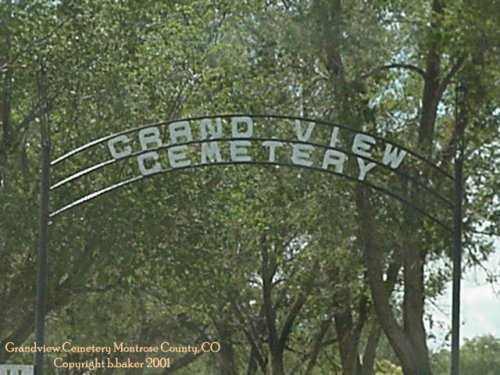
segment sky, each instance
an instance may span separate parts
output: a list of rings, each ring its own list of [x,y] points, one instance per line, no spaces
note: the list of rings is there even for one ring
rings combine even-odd
[[[465,339],[469,339],[483,335],[491,335],[500,338],[500,283],[493,285],[486,281],[486,271],[478,267],[469,270],[463,275],[461,293],[461,344]],[[429,307],[430,312],[432,312],[433,316],[439,323],[438,327],[432,331],[436,333],[437,339],[428,341],[430,348],[437,349],[449,343],[445,341],[445,336],[451,325],[451,282],[448,288],[444,294],[440,297],[435,305]],[[495,253],[491,255],[485,267],[491,272],[498,274],[500,270],[500,239],[497,239],[495,247]]]

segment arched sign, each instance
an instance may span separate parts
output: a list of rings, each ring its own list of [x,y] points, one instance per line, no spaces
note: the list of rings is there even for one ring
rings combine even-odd
[[[272,165],[309,169],[334,175],[369,186],[406,204],[446,229],[451,230],[450,216],[439,214],[437,207],[453,208],[453,201],[449,199],[453,178],[428,160],[407,148],[385,138],[343,125],[316,120],[290,116],[237,114],[189,118],[142,126],[100,138],[66,153],[51,162],[52,175],[57,176],[50,189],[56,194],[66,188],[64,195],[70,198],[49,215],[53,218],[64,212],[125,186],[153,176],[179,170],[218,165],[239,164]],[[413,185],[425,192],[419,202],[412,201],[402,187],[401,181],[411,181]],[[426,167],[432,169],[437,176],[433,179],[420,173]],[[120,173],[113,173],[113,168],[120,165]],[[96,180],[101,186],[96,190]],[[433,181],[446,181],[446,183],[438,183]]]
[[[42,128],[42,168],[40,208],[40,237],[38,251],[36,322],[36,342],[43,346],[46,303],[48,226],[51,220],[64,213],[128,185],[159,175],[182,170],[221,165],[255,165],[281,167],[302,168],[337,176],[356,183],[361,183],[406,205],[453,234],[454,266],[452,329],[452,354],[458,362],[460,269],[462,180],[461,172],[463,149],[456,161],[455,177],[409,148],[392,141],[390,135],[380,136],[355,127],[306,118],[276,115],[226,114],[182,119],[152,124],[126,130],[94,140],[50,161],[50,143],[47,129]],[[35,372],[39,375],[43,373],[43,352],[36,353]],[[50,212],[49,195],[54,206]]]

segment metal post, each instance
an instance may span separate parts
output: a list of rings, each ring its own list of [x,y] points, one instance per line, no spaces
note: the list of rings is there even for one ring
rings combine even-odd
[[[37,255],[37,272],[36,295],[35,322],[35,342],[37,346],[43,346],[45,342],[45,318],[47,306],[48,266],[48,258],[47,254],[48,240],[49,214],[49,197],[50,175],[50,140],[46,94],[46,76],[45,69],[42,67],[42,75],[40,85],[40,92],[44,107],[40,128],[41,140],[41,168],[40,191],[39,222],[39,233]],[[44,355],[42,351],[37,351],[35,355],[35,375],[43,375],[43,361]]]
[[[460,306],[462,247],[462,223],[463,215],[462,211],[463,195],[463,179],[464,145],[464,132],[466,121],[466,115],[464,99],[465,93],[464,87],[460,86],[457,91],[457,107],[456,126],[457,146],[454,167],[454,181],[455,196],[454,219],[453,246],[452,256],[453,260],[452,313],[452,334],[451,357],[451,375],[459,375],[460,369]]]

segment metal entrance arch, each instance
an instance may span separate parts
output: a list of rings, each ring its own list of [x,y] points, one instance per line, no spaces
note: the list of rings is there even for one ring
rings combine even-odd
[[[452,351],[453,363],[458,363],[459,319],[459,294],[461,241],[462,163],[461,156],[455,160],[456,173],[454,177],[428,159],[407,147],[381,136],[349,126],[303,117],[260,114],[226,114],[186,118],[140,126],[102,137],[69,151],[50,161],[50,142],[47,129],[42,132],[42,165],[40,219],[40,237],[38,263],[36,319],[36,343],[43,346],[47,280],[47,246],[49,225],[55,223],[58,216],[114,191],[154,176],[177,171],[221,165],[255,165],[302,168],[341,177],[353,182],[358,182],[399,201],[442,228],[453,237],[454,271],[452,325]],[[43,370],[43,352],[36,354],[35,369],[37,375],[41,375]],[[416,201],[413,194],[401,188],[402,182],[410,183],[413,188],[420,192]],[[56,207],[50,211],[49,194],[58,199]],[[121,167],[122,173],[114,173],[115,166]]]

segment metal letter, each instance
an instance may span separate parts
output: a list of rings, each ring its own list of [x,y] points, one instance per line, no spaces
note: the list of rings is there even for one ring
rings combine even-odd
[[[163,144],[162,143],[160,136],[160,132],[158,128],[156,127],[149,127],[151,128],[141,129],[138,134],[142,150],[147,150],[151,144],[154,147],[159,147]]]
[[[314,150],[314,146],[310,145],[297,144],[293,144],[292,161],[295,164],[305,166],[310,166],[314,163],[312,162],[314,161],[308,160],[311,156],[312,151]]]
[[[142,175],[148,175],[160,172],[162,168],[161,167],[160,163],[158,162],[159,156],[157,152],[152,151],[152,152],[145,153],[138,156],[137,159],[139,167],[139,169]],[[146,167],[146,160],[154,160],[154,164],[150,167]]]
[[[284,143],[277,141],[266,141],[262,143],[264,147],[269,147],[269,161],[271,162],[275,162],[276,160],[276,148],[284,145],[282,144]]]
[[[334,127],[332,131],[330,142],[330,147],[336,147],[339,142],[338,136],[339,130],[339,128],[338,127]]]
[[[116,144],[118,143],[127,144],[129,143],[129,139],[126,135],[122,135],[111,139],[108,141],[107,145],[112,157],[115,159],[119,159],[127,156],[131,154],[132,152],[132,148],[128,145],[122,148],[122,151],[117,151],[116,148]]]
[[[232,117],[231,123],[232,127],[232,136],[235,138],[251,138],[253,134],[253,122],[252,118],[248,117],[244,116],[246,117]],[[246,130],[242,131],[241,132],[238,126],[240,124],[246,124]]]
[[[176,144],[181,137],[185,138],[185,142],[190,142],[193,140],[190,125],[191,124],[187,121],[180,121],[172,123],[169,126],[170,138],[171,144]]]
[[[400,150],[396,147],[394,147],[390,144],[386,144],[385,153],[384,151],[383,160],[383,164],[387,165],[391,165],[389,166],[394,169],[398,168],[401,163],[406,155],[408,153],[404,150]]]
[[[251,161],[251,158],[249,154],[248,156],[248,151],[247,147],[251,146],[251,141],[231,141],[230,144],[230,152],[232,161],[237,162],[246,162]]]
[[[335,150],[327,150],[324,155],[322,166],[323,169],[328,169],[329,164],[330,165],[334,165],[335,167],[335,172],[339,173],[343,173],[343,169],[345,161],[347,160],[347,155],[342,152]]]
[[[366,174],[376,166],[376,164],[375,163],[371,163],[369,162],[366,164],[364,159],[362,158],[357,158],[357,160],[360,172],[359,173],[358,179],[361,181],[365,180],[366,176]]]
[[[368,135],[362,134],[356,134],[356,135],[353,142],[352,149],[353,153],[354,153],[360,156],[367,157],[371,157],[371,153],[370,150],[372,146],[376,143],[376,139]]]
[[[203,140],[207,139],[222,138],[223,134],[222,127],[222,122],[221,118],[216,118],[215,121],[215,126],[213,125],[212,120],[213,119],[202,119],[200,123],[201,139]]]
[[[307,142],[310,138],[315,125],[314,123],[310,123],[308,126],[307,131],[303,132],[301,124],[299,120],[295,120],[295,129],[298,140],[302,141],[303,142]]]
[[[169,162],[172,168],[179,168],[188,166],[192,163],[191,162],[186,156],[187,146],[185,145],[181,145],[183,146],[178,146],[169,148],[168,150],[168,154]]]
[[[202,164],[206,164],[210,161],[211,162],[222,162],[221,154],[220,151],[219,146],[217,142],[205,142],[201,144],[201,162]]]

